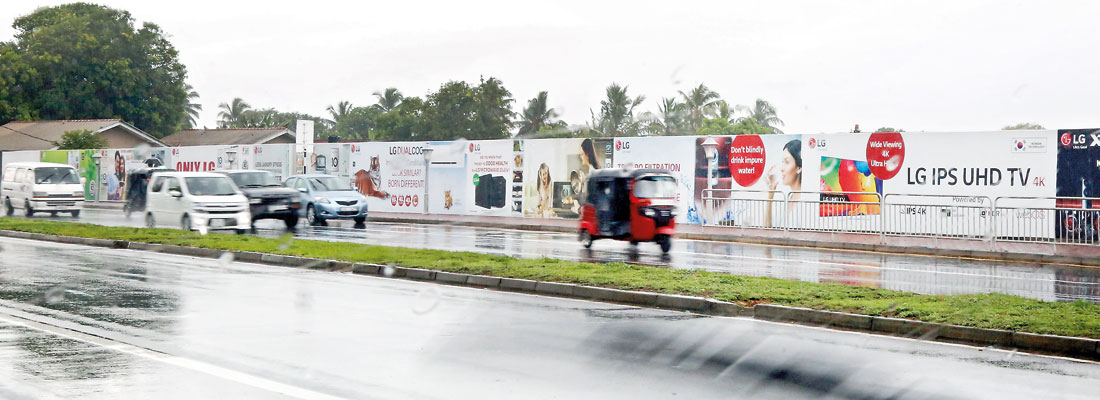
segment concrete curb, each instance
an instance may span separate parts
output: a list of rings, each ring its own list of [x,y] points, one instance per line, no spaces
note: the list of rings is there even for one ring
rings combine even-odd
[[[745,307],[739,304],[698,297],[635,291],[544,281],[476,275],[421,269],[262,253],[237,251],[232,253],[234,260],[279,266],[352,273],[362,275],[436,282],[446,284],[600,301],[645,307],[652,307],[719,316],[749,317],[768,321],[785,322],[937,341],[941,341],[1019,350],[1100,361],[1100,340],[1084,338],[1037,334],[932,323],[910,320],[757,303],[756,307]],[[226,251],[212,249],[114,240],[81,238],[46,234],[0,230],[0,236],[102,247],[159,252],[205,258],[221,258]]]

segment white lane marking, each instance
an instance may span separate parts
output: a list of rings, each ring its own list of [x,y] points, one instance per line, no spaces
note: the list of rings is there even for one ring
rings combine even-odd
[[[73,330],[17,317],[0,311],[0,321],[10,324],[77,341],[90,344],[134,356],[175,366],[268,391],[302,399],[342,399],[342,398],[279,382],[200,361],[172,355],[150,349]]]

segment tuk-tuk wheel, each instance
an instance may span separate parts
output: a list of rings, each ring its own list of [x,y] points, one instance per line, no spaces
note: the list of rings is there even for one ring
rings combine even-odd
[[[75,210],[71,212],[71,216],[74,218],[78,218],[80,214],[80,210]]]
[[[591,248],[593,241],[591,234],[586,230],[581,230],[579,234],[579,239],[585,248]]]
[[[667,235],[659,235],[656,237],[656,241],[659,245],[663,253],[669,253],[671,246],[671,238]]]

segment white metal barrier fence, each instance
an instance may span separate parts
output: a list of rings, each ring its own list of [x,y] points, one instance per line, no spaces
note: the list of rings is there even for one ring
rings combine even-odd
[[[880,194],[872,192],[790,192],[725,189],[703,189],[702,198],[705,208],[702,220],[705,225],[787,230],[852,233],[940,238],[958,238],[991,241],[1100,245],[1100,198],[1040,197],[1005,197],[908,194]]]

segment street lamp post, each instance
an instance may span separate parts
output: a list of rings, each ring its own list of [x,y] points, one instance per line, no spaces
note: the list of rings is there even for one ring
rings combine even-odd
[[[102,155],[97,152],[92,155],[93,162],[95,167],[95,170],[93,176],[93,180],[89,186],[94,191],[93,196],[93,200],[97,202],[99,201],[99,196],[100,190],[99,186],[100,180],[100,167]]]
[[[718,159],[717,148],[718,144],[713,137],[709,137],[700,145],[703,147],[705,155],[707,159],[707,189],[713,189],[717,184],[718,179],[715,175]],[[715,200],[713,200],[714,194],[710,190],[706,191],[712,199],[706,203],[710,206],[707,215],[712,214]]]
[[[429,176],[429,172],[431,157],[434,150],[426,143],[422,150],[422,152],[425,164],[424,173],[424,182],[423,204],[424,204],[423,211],[423,215],[428,213]]]

